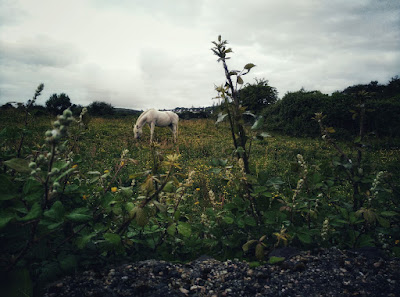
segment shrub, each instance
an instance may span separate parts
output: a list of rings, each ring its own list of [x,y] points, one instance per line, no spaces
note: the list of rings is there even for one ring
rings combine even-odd
[[[96,101],[92,103],[87,107],[87,108],[90,115],[95,116],[111,116],[115,114],[115,112],[114,108],[111,104],[104,102]]]

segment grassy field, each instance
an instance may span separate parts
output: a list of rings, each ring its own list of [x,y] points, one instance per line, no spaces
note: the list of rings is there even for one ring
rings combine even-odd
[[[2,174],[0,175],[5,195],[1,200],[1,240],[9,244],[2,247],[1,267],[9,269],[20,267],[28,271],[35,283],[42,283],[83,266],[99,265],[117,260],[155,258],[184,262],[205,253],[220,259],[236,257],[256,261],[267,261],[266,253],[277,246],[290,245],[305,249],[335,246],[346,248],[377,246],[392,255],[400,255],[399,240],[399,208],[400,152],[398,148],[387,148],[381,140],[374,140],[362,150],[362,159],[357,168],[343,160],[333,146],[321,139],[295,138],[270,133],[272,137],[251,140],[250,168],[252,174],[246,174],[234,154],[229,127],[224,123],[216,125],[213,119],[180,120],[178,143],[174,145],[170,129],[155,128],[155,145],[149,145],[149,129],[145,128],[143,138],[138,141],[134,139],[132,129],[135,117],[113,118],[93,118],[86,129],[73,122],[68,124],[68,133],[58,143],[45,138],[46,130],[51,130],[55,118],[47,116],[28,117],[29,121],[25,127],[24,114],[11,111],[1,111],[0,117]],[[352,143],[337,142],[353,161],[359,156]],[[23,139],[19,157],[16,155]],[[355,208],[355,199],[361,203]]]

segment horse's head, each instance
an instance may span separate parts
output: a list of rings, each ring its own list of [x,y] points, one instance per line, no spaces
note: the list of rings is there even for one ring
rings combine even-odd
[[[134,137],[135,139],[139,139],[141,137],[142,133],[142,128],[139,128],[139,126],[135,124],[134,127],[133,131],[134,133]]]

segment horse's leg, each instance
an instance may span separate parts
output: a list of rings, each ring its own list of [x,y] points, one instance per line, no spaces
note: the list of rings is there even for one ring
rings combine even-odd
[[[153,140],[153,136],[155,127],[155,122],[151,122],[150,127],[150,142],[151,144]]]
[[[176,133],[176,130],[174,125],[172,123],[169,127],[172,133],[173,137],[173,141],[175,144],[176,140],[176,135],[175,137]]]
[[[174,141],[174,143],[176,143],[178,134],[178,125],[172,125],[172,129]]]
[[[176,136],[175,137],[177,141],[178,135],[178,131],[179,129],[178,122],[175,127],[177,128],[175,128],[176,132],[175,134]]]

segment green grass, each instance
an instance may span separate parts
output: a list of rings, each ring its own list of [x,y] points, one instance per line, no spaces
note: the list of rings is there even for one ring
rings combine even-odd
[[[297,138],[271,133],[271,137],[261,140],[251,139],[250,175],[244,174],[234,153],[229,126],[225,123],[216,124],[212,119],[180,120],[178,143],[174,145],[170,129],[155,127],[155,147],[149,145],[149,129],[144,127],[142,139],[134,140],[132,128],[137,117],[111,118],[93,118],[86,130],[72,124],[66,144],[66,152],[59,151],[59,160],[52,166],[60,169],[60,180],[63,186],[43,208],[43,184],[26,173],[15,172],[8,167],[7,160],[14,158],[22,135],[25,135],[21,157],[29,162],[50,151],[44,135],[56,118],[47,116],[30,116],[28,127],[24,131],[24,114],[14,111],[0,111],[0,159],[3,171],[0,175],[0,181],[13,198],[0,200],[2,219],[1,239],[9,243],[1,249],[4,259],[12,259],[16,254],[23,253],[19,266],[26,267],[35,283],[42,283],[82,266],[102,265],[117,260],[126,261],[156,258],[174,261],[185,261],[206,253],[222,260],[235,257],[261,261],[265,252],[283,244],[305,248],[337,246],[343,248],[366,246],[378,246],[393,255],[399,255],[399,212],[400,148],[389,148],[378,139],[363,149],[363,160],[360,173],[356,174],[359,196],[363,203],[363,208],[353,210],[354,182],[350,181],[343,162],[333,147],[319,138]],[[163,190],[138,213],[138,208],[164,181],[168,182]],[[349,142],[337,143],[355,161],[358,153]],[[385,171],[382,180],[375,181],[378,171]],[[33,231],[37,233],[28,247],[29,234]],[[0,267],[10,265],[11,261],[1,260]],[[50,176],[49,188],[58,176]],[[180,154],[179,160],[169,157],[175,154]],[[250,241],[245,253],[241,247]],[[304,163],[297,158],[299,154],[303,157]]]

